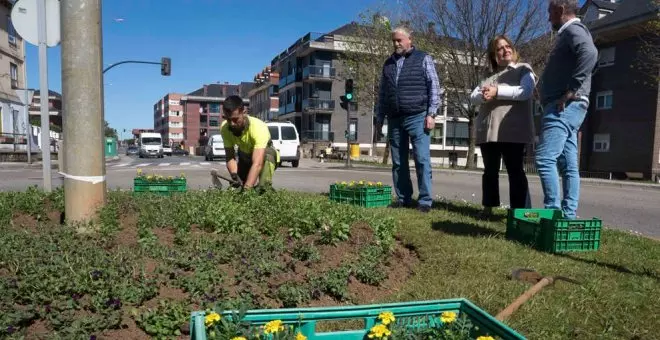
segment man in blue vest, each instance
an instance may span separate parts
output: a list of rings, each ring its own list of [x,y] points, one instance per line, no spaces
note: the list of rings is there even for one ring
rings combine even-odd
[[[377,116],[377,130],[381,131],[385,116],[388,120],[388,136],[391,148],[393,181],[397,199],[393,207],[411,207],[413,190],[409,165],[409,143],[411,143],[415,164],[419,189],[418,208],[421,212],[429,212],[432,204],[432,193],[430,153],[430,132],[435,126],[435,117],[439,109],[442,92],[441,86],[432,57],[412,46],[411,30],[400,25],[392,31],[392,41],[395,52],[384,62],[379,91],[379,104]]]

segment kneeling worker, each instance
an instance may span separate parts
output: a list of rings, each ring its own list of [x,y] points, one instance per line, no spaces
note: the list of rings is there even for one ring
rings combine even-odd
[[[278,155],[277,151],[272,145],[269,129],[265,123],[258,118],[249,116],[241,97],[233,95],[226,98],[223,104],[223,122],[220,130],[223,140],[227,160],[226,165],[229,173],[234,181],[242,183],[244,189],[248,189],[258,187],[262,189],[271,188],[273,174],[276,167]],[[236,158],[235,146],[238,146],[238,162]]]

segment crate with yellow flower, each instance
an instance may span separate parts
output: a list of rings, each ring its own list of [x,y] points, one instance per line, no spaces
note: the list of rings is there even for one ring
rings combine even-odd
[[[385,185],[381,182],[377,182],[361,180],[359,181],[339,181],[331,185],[329,195],[331,201],[343,203],[347,203],[364,207],[381,207],[388,206],[392,200],[392,189],[390,185]]]
[[[191,314],[190,330],[191,340],[224,339],[290,339],[301,340],[322,338],[328,340],[351,339],[380,339],[385,340],[408,339],[498,340],[518,340],[526,338],[465,299],[449,299],[445,300],[417,301],[369,305],[346,306],[319,308],[294,308],[286,309],[230,311],[221,312],[197,311]],[[317,323],[331,320],[360,320],[364,322],[364,329],[317,332]]]
[[[153,174],[147,174],[142,171],[142,169],[138,169],[134,182],[133,191],[143,193],[147,192],[165,195],[170,195],[175,192],[185,192],[187,189],[187,181],[184,173],[182,173],[178,176],[164,176]]]

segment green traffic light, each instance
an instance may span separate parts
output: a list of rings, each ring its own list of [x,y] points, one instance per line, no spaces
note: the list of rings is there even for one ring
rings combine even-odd
[[[350,100],[348,101],[352,100],[353,96],[352,93],[347,93],[345,96],[347,100]]]

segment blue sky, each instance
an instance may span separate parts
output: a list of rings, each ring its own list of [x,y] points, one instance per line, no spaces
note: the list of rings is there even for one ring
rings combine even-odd
[[[270,63],[271,59],[308,32],[327,32],[358,18],[359,13],[374,4],[378,4],[377,0],[337,0],[317,2],[298,0],[276,1],[254,0],[105,0],[103,4],[103,58],[105,64],[131,59],[136,60],[159,61],[163,55],[172,58],[172,76],[162,78],[159,65],[126,64],[112,69],[105,76],[105,119],[120,132],[125,129],[153,126],[153,104],[167,92],[189,93],[207,83],[252,81],[253,75]],[[61,92],[61,48],[55,47],[48,50],[49,89]],[[38,48],[26,43],[28,82],[29,88],[39,88]]]

